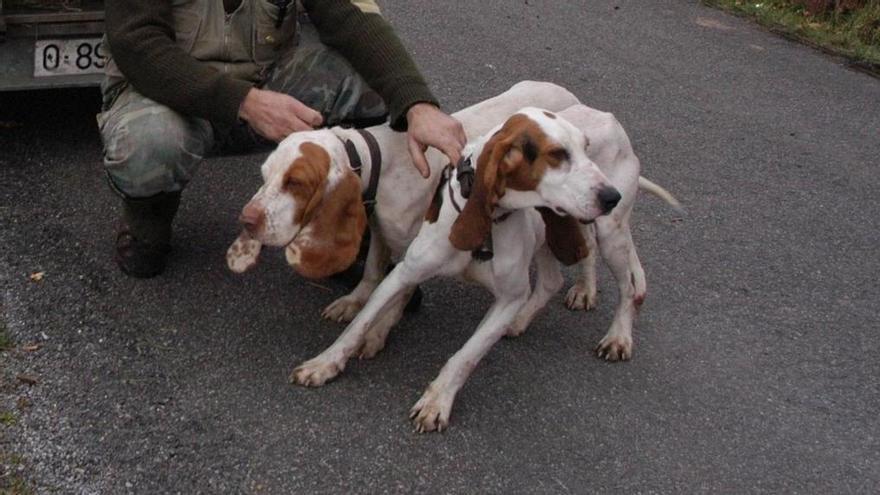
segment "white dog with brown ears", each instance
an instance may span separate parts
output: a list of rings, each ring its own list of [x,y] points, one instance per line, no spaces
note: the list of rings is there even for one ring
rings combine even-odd
[[[329,305],[323,312],[324,317],[337,321],[351,321],[384,277],[391,257],[401,257],[417,234],[448,159],[436,150],[429,150],[427,156],[431,171],[430,180],[424,180],[412,163],[405,135],[382,125],[359,131],[341,128],[295,133],[284,140],[262,165],[263,185],[243,209],[240,220],[245,229],[227,251],[227,263],[232,272],[241,273],[255,266],[263,245],[285,248],[286,258],[296,271],[308,278],[326,277],[345,269],[353,263],[358,253],[365,225],[369,220],[371,233],[369,249],[362,280],[352,292]],[[453,114],[462,124],[469,139],[475,139],[499,124],[523,106],[536,106],[558,111],[580,102],[566,89],[552,83],[525,81],[515,85],[506,92]],[[362,193],[374,196],[375,210],[369,219],[362,203]],[[400,316],[388,315],[389,328]]]
[[[469,341],[449,360],[410,413],[419,432],[441,430],[447,427],[455,396],[483,356],[503,335],[520,336],[537,313],[564,284],[559,261],[569,264],[586,257],[585,275],[569,296],[570,305],[592,306],[595,298],[594,256],[588,256],[588,246],[598,244],[619,283],[621,301],[609,332],[600,344],[600,351],[610,358],[625,359],[631,354],[633,317],[645,294],[645,278],[629,233],[629,217],[639,185],[674,201],[667,192],[639,177],[639,164],[622,129],[613,116],[578,105],[557,114],[538,108],[525,108],[467,147],[466,156],[472,157],[446,173],[420,231],[400,264],[385,278],[338,340],[320,355],[295,369],[290,380],[302,385],[319,387],[342,372],[349,358],[358,354],[370,357],[383,347],[387,334],[416,285],[436,275],[457,276],[480,283],[493,293],[495,300]],[[529,267],[534,259],[538,272],[534,290],[530,288]],[[581,235],[581,225],[593,225],[588,244]],[[475,162],[474,177],[469,175]]]

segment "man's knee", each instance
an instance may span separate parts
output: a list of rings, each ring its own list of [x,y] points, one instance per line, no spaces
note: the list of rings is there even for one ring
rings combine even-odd
[[[211,143],[212,133],[210,123],[197,119],[188,119],[165,107],[157,105],[109,117],[102,129],[104,141],[104,165],[112,186],[121,194],[128,197],[148,197],[159,193],[179,191],[188,183]]]

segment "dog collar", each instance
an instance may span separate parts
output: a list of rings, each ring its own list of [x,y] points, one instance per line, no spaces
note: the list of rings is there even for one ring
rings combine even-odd
[[[375,137],[368,131],[361,129],[356,129],[365,142],[368,148],[370,156],[371,166],[370,180],[367,188],[362,194],[362,200],[369,218],[375,210],[376,199],[378,190],[379,178],[381,173],[382,159],[381,150]],[[347,139],[343,141],[346,152],[350,161],[352,170],[360,177],[362,177],[363,162],[354,143]]]
[[[461,159],[456,169],[456,177],[459,183],[460,193],[465,200],[469,199],[473,186],[475,171],[472,164],[472,157],[468,156]],[[451,184],[451,169],[453,168],[450,163],[444,170],[444,180],[448,181],[449,192],[452,203],[457,212],[461,213],[462,209],[455,200],[454,191]],[[492,219],[494,224],[502,223],[512,215],[513,211],[508,211]]]
[[[471,157],[464,157],[459,163],[456,168],[456,178],[459,182],[460,194],[466,200],[468,200],[472,191],[475,174]],[[480,247],[472,251],[472,257],[478,261],[490,261],[494,256],[494,243],[491,228],[483,243]],[[444,170],[443,178],[441,180],[441,188],[443,181],[447,182],[448,191],[451,203],[457,212],[461,214],[463,209],[456,200],[455,196],[455,192],[452,186],[452,171],[453,167],[450,163]],[[512,216],[513,211],[508,211],[492,219],[493,224],[500,224]]]

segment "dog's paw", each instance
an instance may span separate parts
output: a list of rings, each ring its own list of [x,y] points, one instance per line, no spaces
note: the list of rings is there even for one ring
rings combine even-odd
[[[576,311],[581,310],[589,311],[596,308],[598,298],[597,294],[597,290],[595,286],[587,287],[583,284],[577,283],[569,289],[566,298],[566,305],[568,309]]]
[[[233,243],[227,251],[226,257],[227,265],[232,272],[241,274],[254,267],[257,263],[262,245],[259,241],[252,238],[243,232]]]
[[[329,320],[339,322],[351,322],[363,307],[364,303],[351,295],[347,295],[338,299],[326,307],[322,312],[322,317]]]
[[[599,343],[595,349],[597,356],[602,359],[613,362],[630,360],[632,356],[633,342],[631,336],[619,335],[608,333]]]
[[[334,361],[319,358],[315,358],[302,364],[292,372],[289,379],[292,384],[296,384],[308,387],[320,387],[340,374],[344,368],[344,364],[340,364]]]
[[[436,392],[436,389],[432,384],[410,411],[410,418],[413,422],[417,432],[422,433],[435,431],[440,432],[448,428],[451,411],[453,402],[453,398],[445,394]]]

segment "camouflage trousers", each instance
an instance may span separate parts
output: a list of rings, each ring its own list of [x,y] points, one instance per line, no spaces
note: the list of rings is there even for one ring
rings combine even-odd
[[[146,198],[160,193],[181,191],[191,179],[206,156],[220,154],[265,151],[276,145],[258,136],[244,121],[231,128],[219,128],[206,120],[181,114],[142,95],[127,82],[108,78],[102,86],[104,100],[102,112],[97,118],[104,146],[104,165],[111,187],[125,198]],[[388,114],[383,101],[340,54],[320,43],[317,33],[312,25],[303,21],[296,48],[280,58],[260,87],[291,95],[322,114],[326,126],[342,125],[362,127],[383,122]]]

